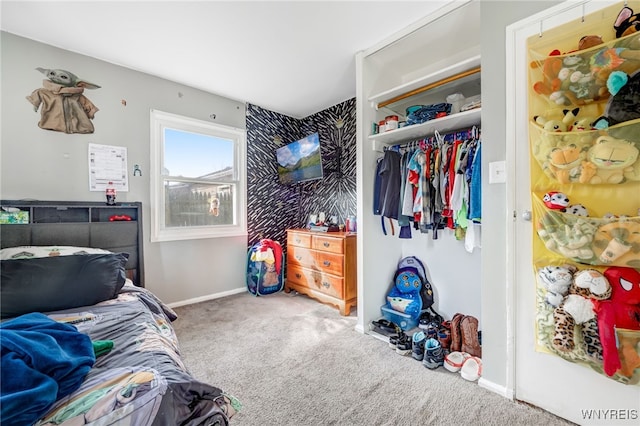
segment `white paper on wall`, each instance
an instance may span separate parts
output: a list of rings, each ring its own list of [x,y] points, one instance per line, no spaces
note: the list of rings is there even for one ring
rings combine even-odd
[[[104,191],[110,181],[117,191],[128,191],[127,158],[127,147],[121,147],[88,143],[88,150],[89,174],[89,191]]]

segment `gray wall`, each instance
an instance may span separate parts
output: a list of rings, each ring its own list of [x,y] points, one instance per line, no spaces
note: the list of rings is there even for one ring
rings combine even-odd
[[[489,184],[489,162],[506,160],[506,150],[505,99],[506,95],[505,82],[505,35],[507,26],[522,19],[560,3],[559,1],[499,1],[481,0],[482,31],[481,36],[482,96],[482,146],[483,194],[482,231],[482,283],[483,363],[483,377],[489,381],[499,385],[505,385],[507,378],[507,315],[506,284],[507,280],[505,263],[507,254],[506,239],[506,231],[508,223],[505,184]]]
[[[87,145],[92,143],[127,147],[130,184],[130,192],[118,192],[118,202],[141,201],[143,205],[146,281],[147,286],[165,301],[171,303],[244,288],[244,265],[246,254],[246,237],[209,239],[156,243],[150,243],[149,114],[151,108],[208,121],[211,113],[216,113],[216,123],[245,129],[245,104],[95,59],[2,32],[1,39],[2,128],[0,197],[4,199],[26,199],[80,201],[104,201],[104,193],[88,191]],[[99,109],[93,121],[96,131],[92,134],[68,134],[40,129],[37,125],[40,115],[24,97],[42,86],[43,76],[35,67],[66,69],[102,87],[96,90],[86,90],[85,94]],[[139,164],[143,176],[132,176],[133,164]]]

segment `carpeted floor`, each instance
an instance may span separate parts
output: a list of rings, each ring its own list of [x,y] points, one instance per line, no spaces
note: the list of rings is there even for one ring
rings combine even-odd
[[[280,293],[258,298],[246,293],[174,309],[180,317],[174,323],[186,364],[197,378],[219,387],[238,398],[244,407],[231,421],[231,425],[254,425],[259,426],[282,425],[308,426],[323,425],[543,425],[548,426],[573,424],[540,409],[506,399],[442,368],[430,370],[411,357],[398,355],[384,342],[355,331],[356,316],[342,317],[337,310],[301,295]]]

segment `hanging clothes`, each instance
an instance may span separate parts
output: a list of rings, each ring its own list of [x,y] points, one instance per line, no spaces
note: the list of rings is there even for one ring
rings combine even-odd
[[[374,212],[388,218],[397,220],[401,230],[399,238],[411,238],[410,222],[422,233],[432,232],[432,239],[438,239],[438,229],[447,228],[453,230],[456,238],[465,241],[465,248],[471,250],[479,245],[481,206],[480,202],[481,198],[480,141],[475,129],[465,135],[460,133],[443,136],[437,134],[433,137],[385,150],[384,156],[378,160],[376,175],[377,180],[374,197]],[[467,236],[472,225],[471,233]]]

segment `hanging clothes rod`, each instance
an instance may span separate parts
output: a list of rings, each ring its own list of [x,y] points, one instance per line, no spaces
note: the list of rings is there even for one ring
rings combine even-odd
[[[477,73],[481,71],[481,67],[477,67],[445,78],[437,81],[415,89],[382,102],[378,103],[378,108],[381,108],[403,99],[410,97],[428,90],[430,90],[443,85],[460,79]]]
[[[460,130],[448,133],[441,137],[444,142],[452,142],[456,140],[476,139],[480,139],[481,130],[478,126],[474,126],[465,130]],[[402,144],[397,144],[389,147],[386,149],[404,149],[412,147],[417,147],[421,141],[425,141],[434,140],[436,136],[431,136],[407,142]]]

